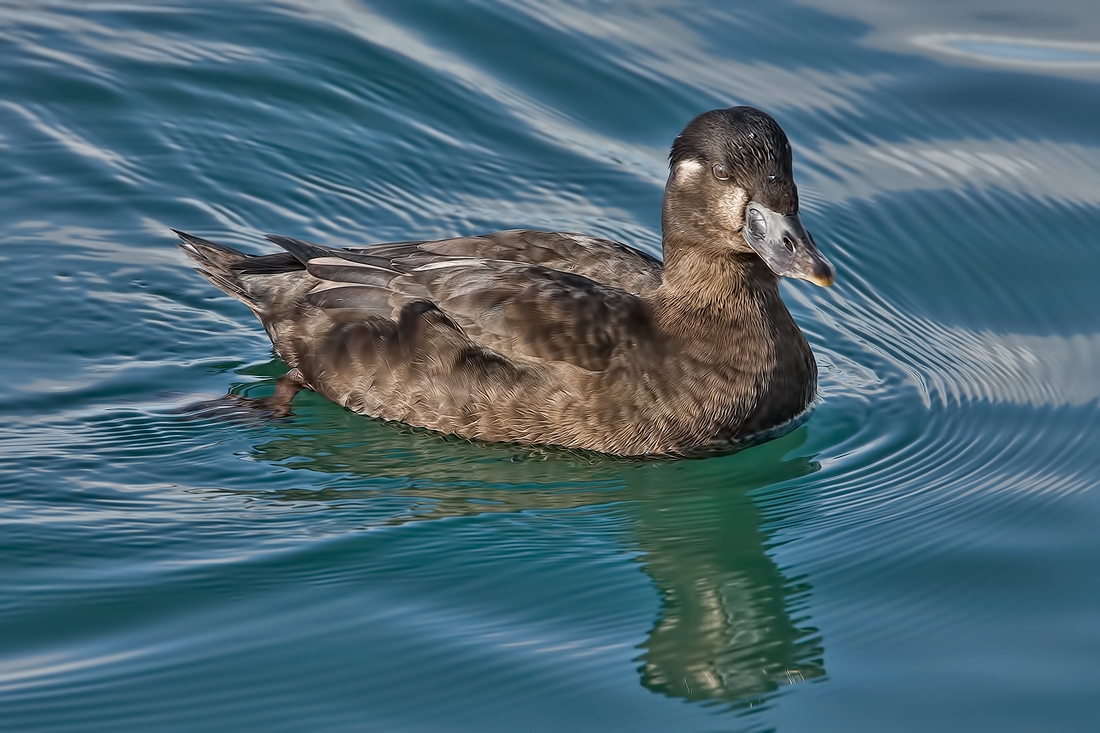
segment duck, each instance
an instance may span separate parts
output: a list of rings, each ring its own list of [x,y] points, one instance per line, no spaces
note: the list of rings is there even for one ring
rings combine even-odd
[[[282,251],[255,256],[173,229],[201,276],[251,309],[263,326],[279,358],[289,367],[271,399],[286,407],[300,389],[308,389],[353,412],[473,440],[558,447],[625,456],[693,456],[727,452],[784,434],[805,420],[816,398],[817,364],[811,348],[780,296],[780,277],[802,279],[823,287],[834,283],[835,271],[801,221],[789,139],[776,121],[758,108],[738,106],[705,112],[692,119],[672,143],[661,217],[663,261],[627,244],[585,234],[514,229],[483,235],[335,248],[283,236],[267,235]]]

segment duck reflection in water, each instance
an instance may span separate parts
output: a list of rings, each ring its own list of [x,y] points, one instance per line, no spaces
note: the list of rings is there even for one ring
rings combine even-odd
[[[336,502],[399,495],[414,500],[402,510],[377,521],[390,525],[457,517],[616,504],[632,512],[632,532],[643,566],[660,597],[660,611],[636,660],[642,684],[650,690],[673,698],[738,706],[758,702],[784,685],[824,676],[821,639],[805,617],[791,617],[805,606],[810,587],[803,578],[787,579],[767,552],[770,538],[752,491],[816,472],[820,465],[797,452],[806,435],[805,427],[779,440],[730,456],[699,461],[635,460],[541,448],[470,443],[393,425],[366,423],[314,397],[299,404],[296,417],[258,424],[267,440],[253,445],[252,458],[286,467],[346,476],[352,485],[369,485],[379,479],[401,479],[399,488],[355,489],[342,481],[339,489],[255,492],[267,500]],[[244,410],[253,398],[238,396],[188,410],[196,416]],[[247,386],[246,393],[270,390],[269,382]]]
[[[646,553],[644,571],[652,578],[661,598],[661,611],[645,642],[639,670],[643,685],[656,692],[693,701],[750,702],[784,685],[823,676],[821,638],[805,622],[790,615],[804,606],[811,587],[803,579],[787,579],[766,552],[769,542],[759,509],[750,494],[755,489],[808,474],[818,467],[804,457],[782,458],[806,438],[801,429],[787,439],[758,448],[726,462],[705,485],[681,486],[658,475],[645,476],[644,482],[632,482],[631,493],[640,497],[636,504],[638,545]],[[662,490],[644,488],[637,483],[667,487]]]

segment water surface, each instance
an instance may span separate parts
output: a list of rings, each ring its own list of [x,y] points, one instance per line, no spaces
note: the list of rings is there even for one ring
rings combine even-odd
[[[933,3],[799,2],[292,2],[95,3],[0,4],[0,254],[5,315],[0,328],[0,730],[762,731],[1093,730],[1100,707],[1100,493],[1100,339],[1095,278],[1100,268],[1100,18],[1086,0]],[[785,283],[783,293],[821,364],[821,403],[808,423],[786,437],[729,457],[647,463],[459,441],[373,422],[303,393],[290,420],[258,420],[236,399],[269,395],[282,368],[249,311],[193,274],[167,228],[181,228],[258,253],[269,231],[340,246],[528,227],[589,232],[659,253],[659,206],[670,140],[695,113],[738,103],[769,110],[791,136],[805,222],[840,272],[834,289]]]

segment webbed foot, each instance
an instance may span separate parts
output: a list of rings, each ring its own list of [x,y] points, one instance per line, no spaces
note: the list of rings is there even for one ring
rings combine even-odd
[[[227,394],[221,398],[194,403],[176,410],[192,417],[210,417],[224,419],[267,418],[283,418],[292,415],[291,402],[295,396],[307,384],[298,369],[293,369],[277,379],[274,393],[268,397],[254,398],[236,394]]]

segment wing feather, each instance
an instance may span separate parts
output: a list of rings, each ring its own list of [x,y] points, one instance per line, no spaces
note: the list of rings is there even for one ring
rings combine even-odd
[[[306,268],[310,275],[324,281],[382,286],[386,286],[398,273],[394,270],[356,262],[351,262],[343,258],[326,256],[308,261]]]
[[[309,304],[325,309],[352,310],[363,311],[364,314],[390,316],[392,309],[390,302],[391,292],[387,288],[363,285],[355,286],[334,287],[311,292],[304,297]]]
[[[662,263],[657,258],[618,242],[581,234],[524,230],[509,230],[481,236],[463,237],[443,240],[402,242],[349,248],[353,253],[368,253],[387,258],[399,269],[413,269],[446,259],[463,258],[539,264],[550,269],[582,275],[598,282],[638,294],[647,293],[661,284]]]
[[[284,237],[268,237],[292,254],[318,282],[304,297],[305,302],[346,319],[397,318],[403,307],[418,300],[433,303],[476,342],[504,356],[567,362],[592,371],[608,369],[617,353],[638,343],[654,343],[656,332],[647,302],[636,294],[649,292],[660,284],[661,262],[619,243],[580,235],[515,230],[479,237],[467,237],[429,242],[415,241],[383,244],[362,248],[335,249]]]
[[[480,343],[506,355],[568,362],[590,370],[603,370],[609,366],[616,351],[631,347],[640,341],[653,342],[656,332],[648,305],[639,297],[580,276],[561,272],[537,265],[485,261],[479,264],[445,269],[420,270],[395,278],[391,285],[400,302],[406,299],[400,296],[413,284],[428,291],[441,309]]]

